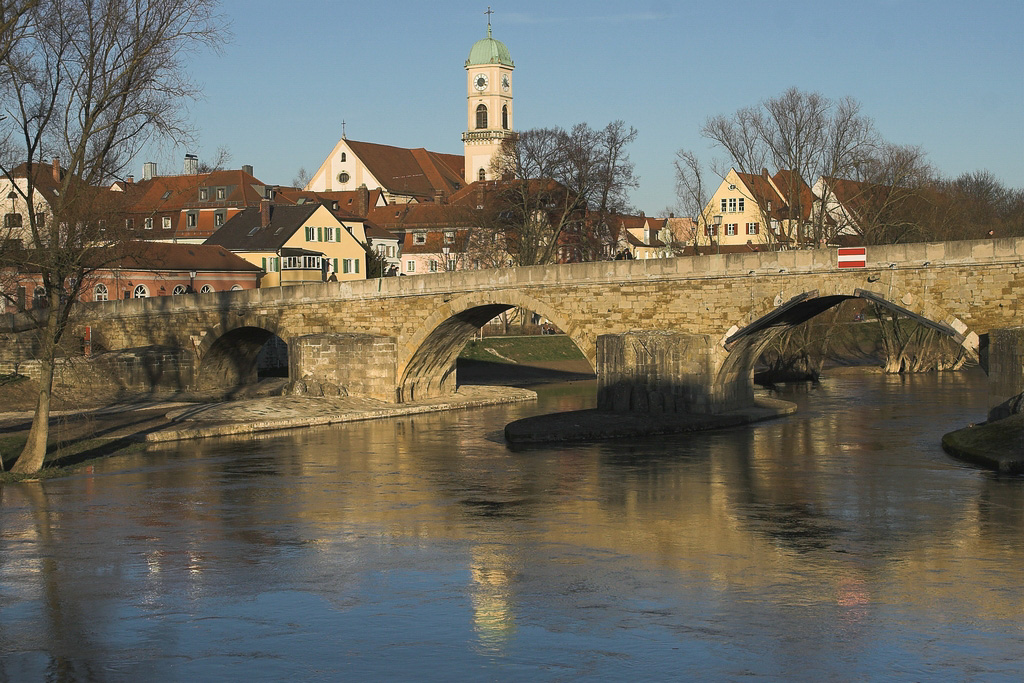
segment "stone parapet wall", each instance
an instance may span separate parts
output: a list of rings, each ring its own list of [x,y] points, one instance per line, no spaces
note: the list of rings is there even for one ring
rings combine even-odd
[[[191,358],[181,349],[138,349],[128,351],[106,353],[90,357],[61,358],[57,360],[54,371],[54,389],[68,392],[80,391],[90,392],[143,391],[181,391],[191,386],[193,379],[193,367]],[[34,360],[12,364],[9,368],[0,366],[0,372],[7,368],[38,382],[41,376],[40,361]]]

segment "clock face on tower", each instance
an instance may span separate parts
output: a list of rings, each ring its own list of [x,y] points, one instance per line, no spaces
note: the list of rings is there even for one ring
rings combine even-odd
[[[507,92],[510,88],[510,79],[507,74],[503,74],[501,78],[501,87],[503,91]]]
[[[485,90],[487,88],[488,82],[487,76],[484,74],[478,74],[474,79],[474,86],[476,90],[481,91]]]

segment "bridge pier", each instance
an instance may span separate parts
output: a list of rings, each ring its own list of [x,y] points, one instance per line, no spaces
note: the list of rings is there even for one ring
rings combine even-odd
[[[730,356],[712,336],[704,334],[687,334],[658,330],[646,330],[598,336],[597,349],[598,409],[612,412],[717,414],[750,406],[754,403],[752,378],[747,363],[728,362]],[[740,355],[747,356],[742,349]]]
[[[314,381],[338,386],[345,389],[349,395],[364,396],[392,403],[396,402],[396,378],[397,355],[395,337],[367,334],[315,334],[290,338],[289,343],[289,376],[292,381]]]
[[[1024,394],[1024,326],[1004,329],[994,329],[989,332],[988,361],[989,407],[988,421],[1000,420],[1014,413],[1024,411],[1022,394]]]

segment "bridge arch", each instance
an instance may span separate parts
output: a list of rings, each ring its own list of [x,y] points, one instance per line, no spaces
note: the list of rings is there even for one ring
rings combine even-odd
[[[763,301],[751,310],[751,318],[757,310],[765,312],[750,323],[741,326],[735,323],[720,339],[719,346],[724,353],[711,393],[725,402],[752,400],[754,366],[761,355],[775,338],[789,328],[807,321],[847,300],[862,299],[914,319],[957,341],[970,355],[978,356],[979,337],[958,318],[934,303],[908,292],[901,295],[897,303],[869,290],[855,289],[851,291],[820,295],[817,291],[804,292],[780,304],[779,298]]]
[[[248,320],[241,318],[236,322],[220,322],[192,339],[197,360],[195,385],[201,390],[232,387],[254,383],[259,379],[257,362],[261,350],[268,341],[275,337],[287,341],[291,335],[285,328],[271,319],[261,318]]]
[[[408,401],[450,393],[454,388],[455,362],[462,349],[480,328],[502,312],[519,307],[543,316],[562,329],[584,355],[592,368],[596,368],[596,337],[589,328],[568,317],[565,312],[531,296],[515,291],[490,292],[482,291],[456,297],[446,302],[426,319],[410,337],[399,354],[396,376],[399,380],[399,401]]]

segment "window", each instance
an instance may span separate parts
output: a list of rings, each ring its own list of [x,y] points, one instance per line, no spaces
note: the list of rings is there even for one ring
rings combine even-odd
[[[207,201],[209,196],[208,188],[199,188],[199,201]]]
[[[722,198],[724,199],[721,199],[721,212],[723,213],[727,211],[727,199]]]
[[[135,229],[134,228],[134,223],[133,219],[128,218],[130,219],[126,219],[125,224],[126,229],[131,230]]]
[[[170,216],[164,216],[162,220],[162,224],[164,229],[171,229],[171,225],[172,221]]]
[[[305,226],[305,241],[310,242],[315,241],[315,228],[310,226]]]
[[[19,228],[23,226],[23,218],[21,213],[9,213],[5,215],[4,224],[4,228]]]
[[[408,260],[406,266],[406,271],[409,273],[414,273],[416,264],[414,260]]]
[[[186,293],[186,287],[179,284],[174,287],[172,293],[174,295],[181,295]]]
[[[431,259],[429,262],[429,271],[432,273],[438,272],[438,262],[435,260]]]
[[[484,168],[480,168],[479,172],[478,173],[478,178],[481,182],[486,180],[486,173]]]
[[[240,291],[243,289],[241,285],[237,284],[235,284],[231,287],[231,291]]]
[[[454,259],[448,259],[446,269],[449,271],[455,271],[456,269],[456,263]]]
[[[46,290],[40,286],[34,288],[33,297],[33,308],[43,308],[47,306]]]
[[[226,189],[222,187],[216,188],[216,194],[217,200],[224,200],[226,195]]]
[[[480,104],[476,109],[476,129],[486,129],[488,125],[488,117],[487,108],[484,104]]]
[[[162,196],[162,200],[166,200],[171,196],[172,192],[171,190],[167,190]]]
[[[222,212],[216,212],[214,215],[214,223],[215,227],[219,227],[223,225],[225,220],[225,214]]]
[[[725,234],[728,236],[736,236],[738,228],[738,224],[725,224]]]
[[[445,244],[453,244],[455,240],[455,235],[454,231],[444,231],[444,235],[443,239]]]
[[[322,256],[307,255],[303,257],[303,269],[310,270],[319,270],[322,266]]]
[[[717,226],[713,225],[706,225],[705,230],[705,234],[710,237],[717,236]]]
[[[737,202],[736,198],[728,198],[728,212],[737,212]]]
[[[346,152],[342,152],[340,157],[340,161],[344,163],[347,159]]]
[[[93,294],[93,301],[108,301],[109,295],[107,287],[103,284],[97,284],[94,289]]]
[[[508,106],[504,105],[502,109],[502,125],[503,129],[508,130],[509,128],[509,123]]]
[[[145,223],[144,225],[145,229],[152,229],[153,227],[153,218],[150,217],[145,219]]]
[[[211,293],[215,291],[214,289],[211,285],[207,284],[203,285],[199,292],[205,294],[207,293]]]
[[[145,285],[141,284],[135,287],[132,296],[134,298],[149,298],[149,293],[148,289]]]
[[[738,199],[738,211],[740,212],[744,212],[745,210],[745,201],[742,197]]]
[[[426,244],[426,233],[419,232],[413,234],[413,244],[420,245]]]
[[[45,227],[46,221],[46,214],[40,212],[35,214],[36,223],[39,228]]]
[[[195,212],[191,212],[187,214],[187,227],[191,229],[197,227],[197,220],[198,216]]]
[[[746,225],[746,235],[755,235],[759,234],[759,223],[755,222],[748,222]]]

